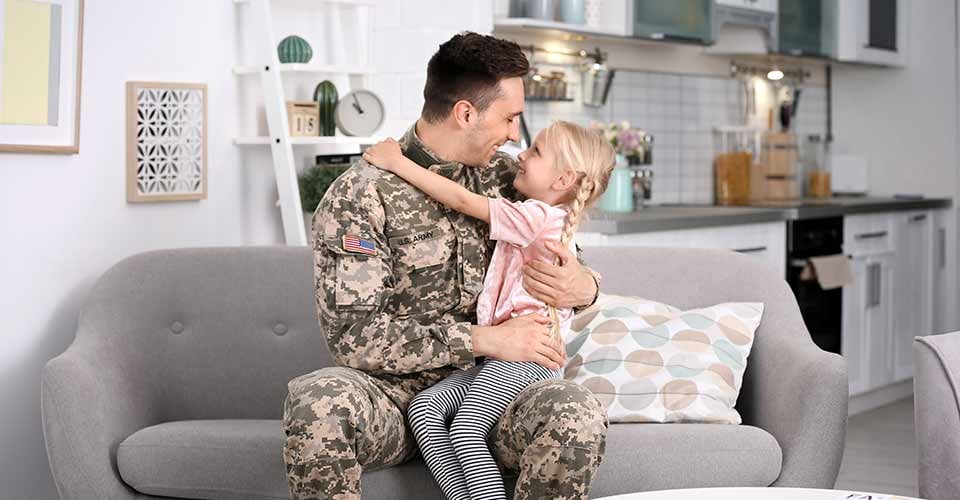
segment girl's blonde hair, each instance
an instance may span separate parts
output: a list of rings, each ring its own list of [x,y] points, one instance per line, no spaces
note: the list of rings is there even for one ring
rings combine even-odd
[[[573,191],[569,200],[569,211],[561,237],[561,244],[566,248],[572,238],[578,224],[582,218],[585,210],[594,204],[606,190],[616,159],[616,154],[612,147],[601,134],[570,122],[556,121],[545,129],[543,137],[546,147],[556,157],[557,167],[560,171],[571,170],[579,174],[579,180]],[[555,338],[559,338],[559,323],[555,306],[550,306],[550,317],[553,322],[552,333]]]

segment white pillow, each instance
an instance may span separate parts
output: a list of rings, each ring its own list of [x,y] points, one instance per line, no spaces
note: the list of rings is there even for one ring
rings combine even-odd
[[[590,389],[605,406],[611,422],[668,422],[741,423],[741,417],[734,408],[739,392],[746,363],[763,310],[763,303],[725,303],[703,308],[682,311],[672,306],[641,298],[601,294],[597,303],[574,317],[567,344],[568,359],[564,377]]]

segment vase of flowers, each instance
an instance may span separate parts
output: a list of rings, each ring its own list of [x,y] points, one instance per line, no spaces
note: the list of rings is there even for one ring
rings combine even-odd
[[[624,122],[606,124],[595,122],[591,123],[591,128],[601,134],[613,147],[617,154],[617,163],[611,175],[607,190],[600,200],[599,207],[603,210],[610,212],[629,212],[634,210],[633,175],[633,169],[643,163],[645,152],[645,142],[646,134],[641,130],[632,128],[629,122]]]
[[[647,135],[643,130],[633,128],[628,121],[608,123],[591,122],[591,128],[602,134],[605,138],[614,148],[616,152],[624,157],[631,166],[642,164],[646,153]]]

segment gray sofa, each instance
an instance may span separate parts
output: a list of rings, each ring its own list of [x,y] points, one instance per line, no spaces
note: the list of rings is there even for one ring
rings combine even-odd
[[[43,428],[53,475],[62,499],[102,500],[165,497],[244,499],[288,498],[281,452],[284,441],[279,420],[289,378],[332,364],[315,320],[312,258],[307,248],[245,247],[166,250],[135,255],[115,265],[99,279],[82,309],[76,339],[66,351],[49,362],[41,375]],[[752,258],[724,251],[643,248],[627,249],[586,249],[584,258],[604,276],[604,292],[640,295],[685,308],[728,301],[761,301],[766,304],[738,404],[745,425],[651,424],[612,424],[609,429],[606,455],[591,492],[594,497],[641,490],[715,486],[774,486],[833,487],[841,460],[847,409],[847,377],[843,358],[819,350],[811,341],[786,282]],[[363,473],[364,498],[418,499],[442,497],[419,459],[397,467]]]
[[[919,496],[929,500],[954,500],[960,497],[960,405],[960,343],[960,332],[914,338],[914,411],[919,463],[918,472]]]

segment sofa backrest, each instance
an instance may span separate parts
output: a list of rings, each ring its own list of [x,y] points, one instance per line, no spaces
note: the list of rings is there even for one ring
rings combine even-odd
[[[77,343],[94,342],[98,351],[117,351],[107,359],[136,364],[155,397],[160,420],[234,418],[279,419],[288,381],[298,375],[332,364],[316,318],[312,258],[308,247],[270,247],[200,248],[153,251],[128,257],[107,271],[98,281],[82,310]]]
[[[130,257],[112,267],[99,279],[81,313],[77,343],[93,342],[97,351],[117,352],[99,358],[134,364],[160,400],[155,401],[162,420],[226,418],[280,418],[287,382],[294,377],[333,364],[316,319],[313,259],[308,247],[269,247],[198,248],[152,251]],[[786,282],[757,259],[727,251],[650,248],[588,248],[583,251],[586,262],[604,276],[600,287],[604,292],[640,296],[684,308],[734,301],[764,301],[764,318],[758,330],[745,377],[742,404],[757,363],[766,350],[776,348],[777,338],[803,330],[799,310]]]

